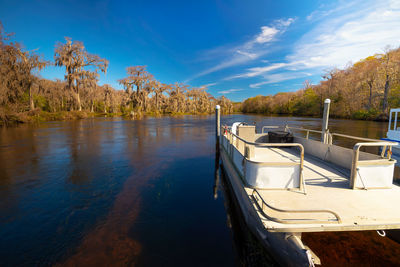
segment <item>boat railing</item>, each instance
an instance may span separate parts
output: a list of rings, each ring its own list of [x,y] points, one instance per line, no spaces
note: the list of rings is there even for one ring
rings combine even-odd
[[[253,190],[251,195],[260,212],[264,217],[268,219],[279,223],[290,224],[313,223],[341,223],[342,221],[340,217],[336,212],[326,209],[315,209],[295,210],[283,209],[277,208],[267,203],[260,194],[257,189],[253,189]],[[266,207],[270,209],[278,212],[287,213],[300,213],[304,214],[308,213],[328,213],[334,216],[337,220],[329,220],[311,219],[297,218],[283,219],[272,217],[267,214],[265,210]]]
[[[353,136],[344,134],[334,133],[330,133],[328,129],[327,133],[328,135],[328,144],[331,145],[333,144],[333,138],[334,136],[339,137],[355,140],[367,142],[379,142],[382,140],[376,139],[368,138]],[[305,131],[306,133],[305,139],[309,139],[309,133],[317,133],[322,134],[323,132],[318,130],[314,130],[305,128],[293,127],[286,126],[286,129],[292,130]],[[396,143],[392,142],[392,145]]]
[[[334,133],[329,133],[328,131],[327,145],[332,145],[334,136],[344,138],[360,141],[353,146],[353,150],[347,151],[334,149],[336,151],[333,155],[334,159],[340,161],[338,157],[347,158],[346,154],[350,157],[348,162],[342,162],[340,166],[344,167],[350,170],[350,187],[353,189],[360,188],[364,189],[375,188],[387,188],[392,184],[393,176],[393,167],[396,162],[395,160],[391,159],[392,151],[392,146],[399,144],[392,141],[385,141],[374,139]],[[376,147],[380,148],[380,155],[374,156],[366,154],[362,155],[361,160],[360,157],[362,152],[360,151],[362,147]],[[309,132],[322,133],[322,131],[313,130],[302,128],[290,127],[286,127],[285,129],[307,131],[306,139],[308,139]],[[376,179],[374,173],[380,172],[380,179]],[[329,149],[329,147],[324,158],[325,159]]]
[[[305,131],[306,133],[306,137],[304,138],[309,139],[309,135],[310,131],[312,133],[318,133],[322,134],[323,132],[321,131],[309,129],[304,128],[294,127],[285,126],[285,130],[294,130]]]
[[[263,126],[262,129],[261,133],[264,134],[265,133],[264,130],[267,129],[278,129],[283,127],[279,126]]]
[[[262,143],[250,142],[235,134],[231,131],[231,127],[221,126],[221,133],[223,133],[229,143],[229,146],[225,147],[230,158],[234,163],[234,147],[239,151],[243,158],[242,157],[241,163],[244,168],[246,161],[252,164],[264,166],[292,166],[299,165],[299,189],[305,193],[306,193],[305,184],[303,177],[304,155],[304,148],[302,144],[296,143]],[[270,162],[266,161],[260,162],[251,160],[252,152],[252,147],[258,147],[262,148],[273,147],[299,147],[300,153],[299,162]],[[242,172],[243,179],[247,184],[246,175],[246,171]],[[234,166],[237,168],[239,166]],[[242,142],[242,145],[239,143]]]
[[[346,138],[360,141],[371,142],[379,142],[382,140],[376,139],[366,138],[353,136],[349,135],[334,133],[329,133],[330,137],[331,136],[329,144],[332,144],[333,138],[334,136]]]
[[[355,182],[358,176],[360,180],[364,189],[368,188],[366,181],[360,174],[360,168],[365,167],[377,166],[392,165],[396,162],[391,160],[392,148],[393,145],[397,145],[398,143],[387,141],[381,141],[377,142],[368,142],[358,143],[354,145],[353,152],[353,156],[351,169],[350,182],[353,189],[356,187]],[[381,157],[384,159],[372,160],[360,160],[360,150],[362,146],[367,147],[382,147]],[[387,149],[387,157],[384,156]]]

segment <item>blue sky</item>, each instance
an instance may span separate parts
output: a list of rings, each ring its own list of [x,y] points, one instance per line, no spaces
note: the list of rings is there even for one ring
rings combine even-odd
[[[348,64],[377,53],[382,53],[387,45],[396,48],[400,46],[400,0],[366,1],[267,1],[220,0],[182,1],[75,1],[30,1],[0,0],[0,18],[6,31],[16,33],[14,40],[21,42],[28,49],[37,49],[48,61],[53,59],[55,42],[63,41],[65,36],[83,42],[87,50],[110,61],[108,72],[100,77],[100,84],[109,83],[115,88],[121,88],[117,81],[125,76],[125,67],[136,65],[147,65],[150,72],[160,81],[166,83],[183,82],[196,87],[207,85],[209,92],[217,97],[223,95],[235,101],[240,101],[252,96],[274,94],[278,92],[293,91],[301,88],[305,79],[317,84],[324,72],[335,67],[342,68]],[[64,68],[48,67],[40,75],[50,79],[63,79]]]

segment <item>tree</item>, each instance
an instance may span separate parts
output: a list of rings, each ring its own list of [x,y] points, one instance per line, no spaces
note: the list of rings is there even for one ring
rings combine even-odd
[[[137,107],[139,111],[142,111],[143,106],[145,101],[144,97],[145,95],[142,91],[143,87],[151,80],[153,79],[153,75],[152,75],[146,71],[146,66],[134,66],[126,68],[128,77],[118,80],[119,83],[125,87],[127,93],[129,98],[132,103],[132,107]],[[136,92],[134,95],[131,91],[134,84],[136,87]]]
[[[2,24],[0,22],[0,88],[0,102],[4,104],[18,104],[25,101],[21,99],[26,92],[29,96],[29,106],[32,111],[34,108],[34,102],[32,89],[33,87],[33,83],[37,81],[37,77],[33,74],[34,70],[42,70],[48,63],[33,51],[23,51],[20,44],[15,42],[8,42],[13,35],[4,32]]]
[[[20,68],[23,68],[22,72],[25,73],[25,81],[27,85],[29,96],[30,109],[32,110],[35,108],[34,103],[32,88],[33,82],[37,80],[37,77],[33,75],[32,71],[36,70],[40,70],[39,71],[46,67],[49,63],[48,61],[44,61],[40,56],[36,54],[32,51],[22,51],[21,49],[17,49],[18,52],[22,60],[21,61]]]
[[[361,86],[365,85],[367,86],[368,104],[368,110],[371,110],[373,107],[374,87],[375,81],[377,77],[377,70],[379,62],[377,56],[378,55],[374,55],[366,58],[354,64],[353,68],[354,74],[360,80]]]
[[[155,87],[155,91],[154,89],[155,95],[155,107],[157,112],[160,112],[162,108],[162,105],[160,104],[164,103],[164,101],[165,97],[164,92],[168,92],[171,88],[172,86],[168,84],[160,84],[159,86]]]
[[[383,99],[382,110],[384,113],[388,113],[388,107],[389,109],[388,100],[390,90],[391,82],[393,82],[396,75],[399,71],[399,69],[400,61],[395,59],[398,57],[398,51],[392,50],[388,47],[386,47],[385,50],[385,54],[381,56],[380,60],[381,62],[381,67],[380,69],[383,76],[384,84],[384,92]]]
[[[169,92],[170,99],[169,100],[169,110],[175,113],[178,112],[178,113],[185,112],[184,106],[185,102],[185,93],[188,88],[188,86],[181,83],[175,83],[171,88]]]
[[[108,66],[108,61],[98,56],[93,54],[89,54],[86,50],[82,42],[76,41],[72,42],[71,38],[65,37],[66,42],[65,44],[61,43],[56,43],[55,55],[54,57],[56,66],[64,66],[66,69],[66,73],[65,78],[67,82],[68,89],[73,92],[79,112],[82,110],[80,97],[79,86],[85,79],[90,79],[94,76],[98,76],[98,70],[106,74]],[[84,69],[90,67],[95,71],[91,71]]]

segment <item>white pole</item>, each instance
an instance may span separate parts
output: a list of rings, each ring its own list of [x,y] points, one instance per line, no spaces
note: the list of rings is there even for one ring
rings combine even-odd
[[[328,126],[329,115],[330,103],[331,102],[330,99],[325,99],[324,104],[323,120],[322,125],[322,129],[321,142],[325,143],[326,144],[328,140],[327,136]]]
[[[215,108],[216,114],[215,112],[216,116],[216,134],[217,140],[220,136],[220,106],[218,105],[217,104]]]

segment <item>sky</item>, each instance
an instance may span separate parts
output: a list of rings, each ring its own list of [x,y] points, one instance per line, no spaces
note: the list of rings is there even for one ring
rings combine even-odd
[[[239,101],[258,95],[271,95],[280,92],[296,91],[301,88],[306,80],[316,85],[322,78],[323,74],[334,68],[343,68],[373,54],[382,53],[388,48],[398,48],[400,44],[400,0],[329,1],[267,0],[260,1],[246,0],[203,0],[199,1],[189,0],[98,1],[70,0],[66,1],[18,0],[0,0],[0,19],[6,32],[16,33],[13,40],[21,42],[27,50],[35,50],[47,60],[53,60],[55,45],[66,37],[83,42],[87,51],[109,60],[108,72],[100,76],[100,84],[109,84],[117,89],[122,89],[117,80],[125,77],[127,66],[143,65],[162,83],[182,82],[194,87],[207,86],[208,92],[216,97],[225,96],[234,101]],[[48,79],[64,79],[65,68],[49,66],[39,74]]]

